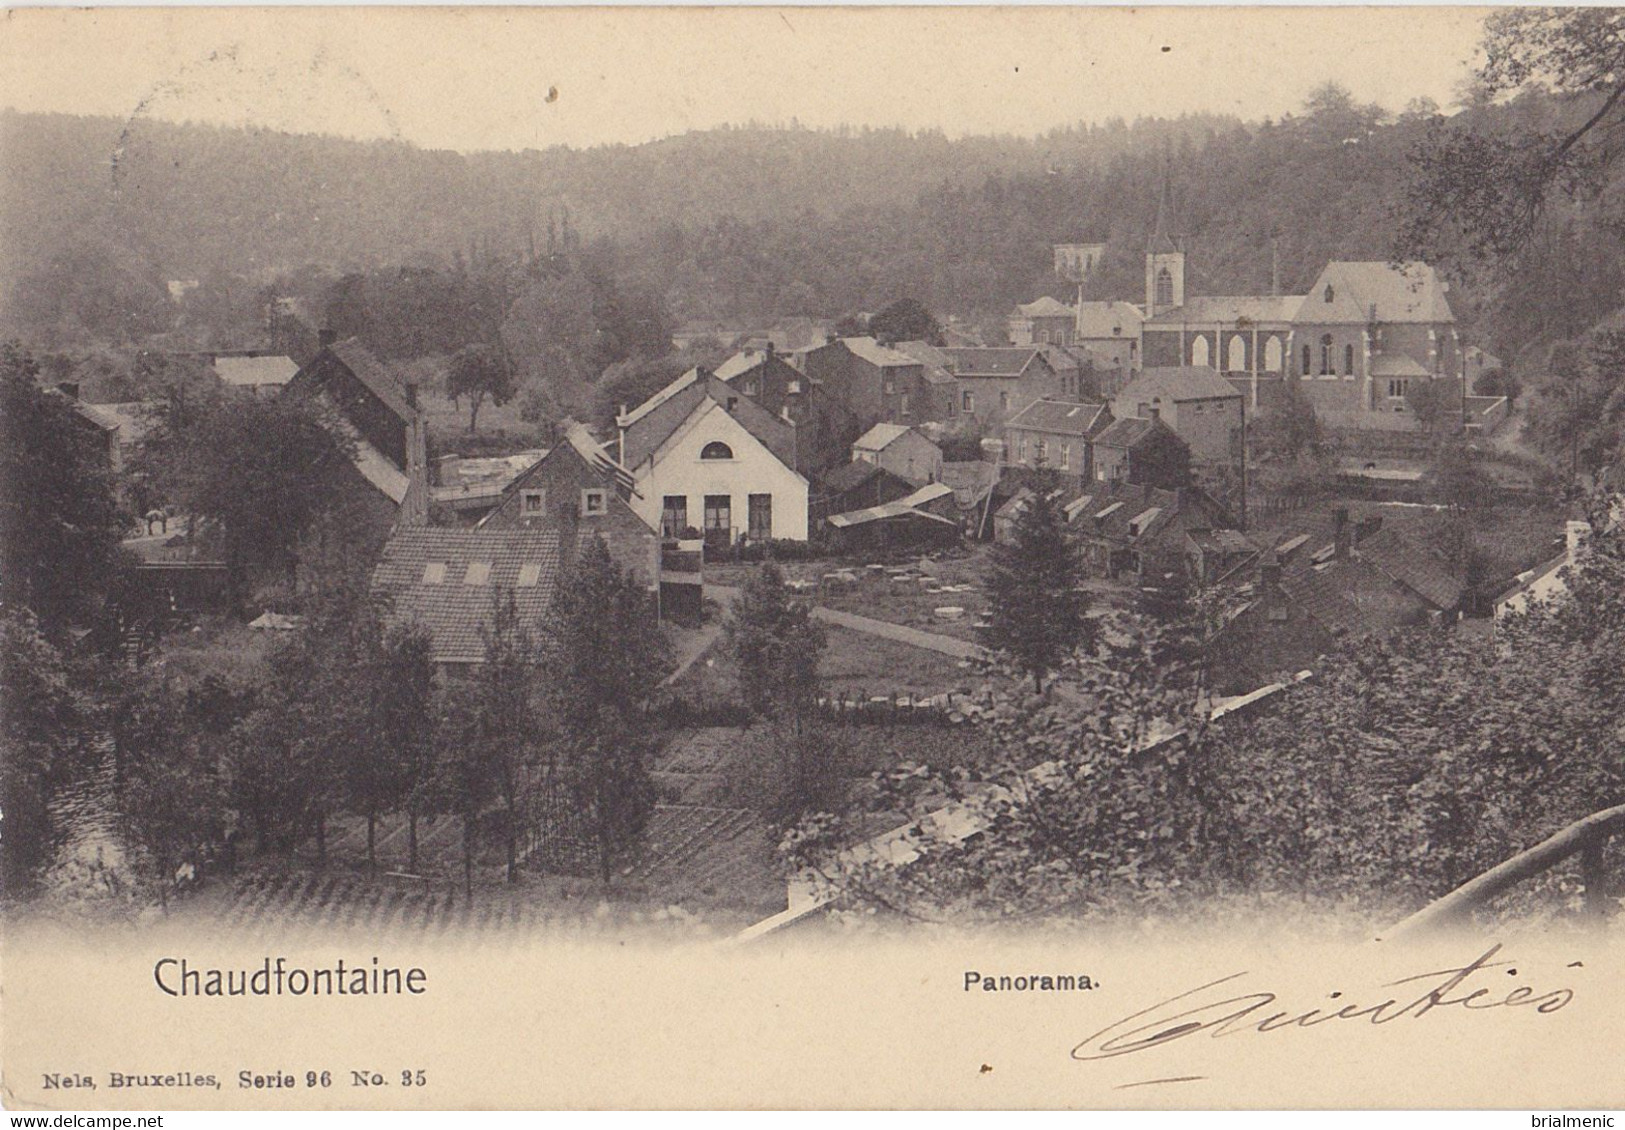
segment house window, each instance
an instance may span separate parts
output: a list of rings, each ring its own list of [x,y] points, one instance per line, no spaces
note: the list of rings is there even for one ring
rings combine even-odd
[[[1200,335],[1192,342],[1191,355],[1191,365],[1196,366],[1207,366],[1209,362],[1209,346],[1206,337]]]
[[[793,379],[787,382],[786,390],[788,395],[795,395],[801,393],[801,383],[799,379]]]
[[[910,415],[909,396],[905,394],[900,397],[899,409],[900,415],[906,417]]]
[[[681,537],[688,527],[687,496],[664,496],[662,507],[662,522],[661,531],[663,536],[671,538]]]
[[[580,511],[583,516],[596,516],[605,514],[607,510],[607,492],[600,488],[582,489]]]
[[[1027,462],[1028,452],[1028,444],[1027,439],[1024,435],[1019,439],[1018,446],[1018,461],[1024,464]]]
[[[423,584],[442,584],[445,578],[446,566],[445,562],[431,562],[426,564],[422,580]]]
[[[1158,269],[1155,282],[1155,304],[1159,306],[1171,306],[1174,301],[1174,289],[1172,276],[1168,268],[1164,266]]]
[[[749,494],[748,499],[748,535],[752,541],[764,541],[772,538],[772,494]]]
[[[1403,400],[1408,394],[1408,378],[1391,378],[1388,382],[1388,395],[1390,399]]]
[[[473,586],[489,584],[492,564],[488,562],[472,562],[468,565],[465,575],[465,584]]]
[[[731,497],[727,495],[712,495],[704,497],[704,535],[707,541],[716,544],[728,544],[731,539]]]
[[[731,413],[737,410],[739,401],[737,396],[728,396],[726,399],[726,410]]]
[[[546,500],[546,492],[542,489],[524,489],[521,494],[521,510],[524,515],[535,516],[541,515],[545,512]]]
[[[517,580],[517,587],[531,588],[536,587],[540,579],[541,567],[540,563],[526,563],[521,565]]]
[[[1344,376],[1351,376],[1355,373],[1354,360],[1354,348],[1352,344],[1346,344],[1344,352]]]
[[[1070,469],[1070,444],[1064,443],[1060,445],[1059,466],[1061,470],[1065,471]]]
[[[1041,437],[1035,441],[1035,465],[1041,465],[1045,463],[1047,455],[1047,441]]]
[[[1323,298],[1326,304],[1331,304],[1334,300],[1335,294],[1332,286],[1329,283],[1324,290]]]
[[[1007,412],[1009,408],[1009,393],[1006,391],[1001,391],[999,395],[1000,409]]]
[[[895,393],[895,381],[890,378],[886,378],[883,385],[883,390],[886,395],[891,395]]]
[[[756,396],[758,391],[757,385],[755,381],[745,382],[744,391],[747,396]]]
[[[974,412],[974,399],[973,394],[969,391],[962,392],[962,408],[966,413],[970,413]]]
[[[730,460],[734,458],[734,453],[729,445],[721,441],[713,441],[704,445],[700,456],[702,460]]]

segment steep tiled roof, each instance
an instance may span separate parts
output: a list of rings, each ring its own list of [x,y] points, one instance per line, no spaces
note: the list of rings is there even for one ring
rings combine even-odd
[[[1436,553],[1410,540],[1393,528],[1384,528],[1361,541],[1355,551],[1362,558],[1372,563],[1384,573],[1420,596],[1436,609],[1453,610],[1459,603],[1464,591],[1463,585],[1446,561]]]
[[[1328,263],[1298,309],[1294,321],[1305,324],[1366,324],[1374,306],[1377,322],[1402,323],[1448,323],[1454,321],[1442,281],[1430,265],[1414,261],[1398,265],[1387,262],[1335,261]],[[1326,288],[1331,287],[1331,301],[1326,301]]]
[[[1310,616],[1329,631],[1348,638],[1360,638],[1389,631],[1415,622],[1421,609],[1418,598],[1381,572],[1374,564],[1359,557],[1349,557],[1284,575],[1280,583],[1284,592]]]
[[[1373,358],[1370,369],[1372,377],[1388,377],[1425,378],[1430,375],[1425,367],[1410,356],[1400,353],[1382,353]]]
[[[352,374],[404,422],[410,422],[417,413],[406,403],[404,391],[399,383],[357,338],[349,338],[326,348],[350,370]]]
[[[1166,325],[1235,325],[1285,323],[1290,322],[1304,301],[1303,295],[1289,296],[1207,296],[1188,298],[1185,305],[1162,312],[1145,322],[1146,327],[1155,328]]]
[[[1232,384],[1210,366],[1181,366],[1177,367],[1146,367],[1119,392],[1117,399],[1127,402],[1149,402],[1159,398],[1175,402],[1198,399],[1231,398],[1241,399],[1241,395]]]
[[[923,341],[907,341],[896,343],[895,348],[921,364],[924,369],[924,375],[928,383],[940,385],[953,383],[953,376],[950,370],[951,361],[946,350]]]
[[[1105,405],[1075,403],[1044,399],[1031,403],[1006,422],[1006,427],[1083,437],[1087,436],[1106,412]]]
[[[721,407],[788,467],[795,466],[795,438],[793,425],[775,416],[750,397],[739,395],[726,382],[691,369],[648,401],[619,420],[624,430],[622,462],[631,471],[642,465],[676,430],[709,400]]]
[[[943,350],[949,357],[951,371],[960,378],[972,377],[1014,378],[1021,375],[1040,352],[1037,347],[987,347],[983,348],[955,348]]]
[[[1090,301],[1082,303],[1079,312],[1078,337],[1083,340],[1094,339],[1105,339],[1136,338],[1144,318],[1143,313],[1138,307],[1126,302],[1116,301]]]
[[[890,473],[878,464],[865,461],[854,461],[834,468],[824,473],[821,479],[822,486],[826,492],[834,494],[844,494],[860,486],[877,476]]]
[[[494,622],[497,599],[512,595],[519,623],[535,634],[546,620],[558,580],[560,562],[558,533],[554,530],[517,528],[480,530],[438,527],[398,527],[390,536],[372,578],[372,591],[390,599],[392,620],[419,623],[432,635],[434,661],[445,663],[483,662],[486,648],[486,636]],[[484,582],[468,583],[470,565],[489,567]]]
[[[1094,438],[1096,445],[1120,448],[1130,448],[1141,442],[1145,437],[1159,426],[1164,427],[1159,420],[1139,417],[1126,417],[1115,420]]]

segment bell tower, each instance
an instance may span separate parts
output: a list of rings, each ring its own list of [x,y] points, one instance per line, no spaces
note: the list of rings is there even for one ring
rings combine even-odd
[[[1185,254],[1167,230],[1169,206],[1169,170],[1166,163],[1154,228],[1148,241],[1146,254],[1145,307],[1146,317],[1150,318],[1185,304]]]

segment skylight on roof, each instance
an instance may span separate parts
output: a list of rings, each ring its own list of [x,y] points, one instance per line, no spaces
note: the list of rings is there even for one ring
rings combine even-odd
[[[538,563],[526,563],[521,565],[518,576],[517,587],[535,587],[539,582],[542,566]]]
[[[429,562],[425,566],[422,583],[429,584],[440,584],[444,582],[446,566],[444,562]]]
[[[491,562],[472,562],[468,565],[465,577],[465,585],[484,585],[490,583]]]

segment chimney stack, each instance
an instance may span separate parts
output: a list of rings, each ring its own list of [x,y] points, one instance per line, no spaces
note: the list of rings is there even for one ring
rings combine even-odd
[[[414,382],[406,382],[404,385],[404,394],[407,405],[415,410],[419,407],[418,396],[418,385]]]
[[[766,356],[770,358],[774,357],[776,353],[776,347],[773,341],[770,339],[767,343],[765,349]]]
[[[1334,557],[1339,560],[1349,558],[1352,531],[1349,522],[1349,513],[1347,507],[1338,507],[1333,510],[1334,528]]]

